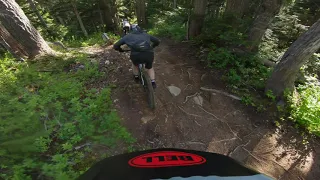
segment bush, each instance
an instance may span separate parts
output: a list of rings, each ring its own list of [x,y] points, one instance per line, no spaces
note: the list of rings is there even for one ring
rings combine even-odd
[[[257,56],[252,55],[248,54],[244,55],[237,55],[231,52],[228,49],[220,47],[218,49],[214,44],[210,49],[207,59],[207,63],[208,67],[213,68],[217,68],[223,70],[225,78],[231,87],[239,89],[255,88],[263,90],[264,88],[265,82],[270,74],[270,70],[264,66],[262,64]]]
[[[311,85],[302,85],[297,88],[297,92],[292,95],[293,96],[288,96],[289,101],[290,105],[290,109],[291,119],[299,125],[307,129],[310,133],[320,136],[320,88],[319,86]]]
[[[185,10],[181,9],[180,10],[176,10],[169,12],[166,13],[166,15],[156,15],[151,18],[151,22],[152,26],[150,30],[149,31],[150,34],[164,37],[168,37],[178,41],[185,39],[186,35],[186,29],[185,25],[187,21],[188,20],[184,17],[187,17]]]
[[[219,18],[212,18],[210,17],[205,20],[205,23],[203,27],[202,34],[196,38],[194,39],[196,44],[204,46],[211,45],[213,42],[216,46],[221,47],[235,47],[244,46],[247,44],[246,39],[246,31],[249,20],[246,20],[238,19],[232,16],[225,16],[227,17]]]
[[[120,124],[119,118],[111,106],[110,88],[101,89],[87,88],[86,84],[94,81],[103,76],[98,70],[96,65],[89,63],[86,55],[77,53],[77,56],[44,57],[34,62],[24,63],[15,62],[12,58],[7,55],[1,59],[0,64],[0,167],[0,178],[9,179],[33,179],[40,176],[44,179],[74,179],[101,157],[91,152],[91,148],[84,148],[98,144],[104,144],[111,149],[119,141],[131,144],[133,140],[130,135]],[[74,68],[79,66],[80,64],[84,68]]]

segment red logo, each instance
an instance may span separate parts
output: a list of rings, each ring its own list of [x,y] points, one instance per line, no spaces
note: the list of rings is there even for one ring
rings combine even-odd
[[[129,165],[134,167],[145,168],[170,167],[175,166],[185,166],[198,165],[202,164],[206,162],[206,159],[198,155],[193,154],[189,153],[172,151],[164,151],[162,152],[157,152],[145,154],[138,156],[134,158],[129,161]]]

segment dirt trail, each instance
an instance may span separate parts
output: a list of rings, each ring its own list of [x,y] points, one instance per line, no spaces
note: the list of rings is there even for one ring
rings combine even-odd
[[[227,155],[253,168],[277,179],[319,179],[320,175],[320,150],[319,142],[310,143],[307,147],[303,144],[300,135],[293,129],[289,127],[276,128],[268,114],[257,113],[252,109],[243,105],[239,101],[219,93],[212,93],[200,90],[201,87],[212,88],[228,92],[221,80],[219,73],[211,72],[203,67],[197,58],[193,56],[194,52],[187,44],[176,44],[168,40],[163,40],[161,46],[156,49],[155,67],[157,78],[156,103],[157,107],[154,112],[148,109],[145,94],[139,84],[134,83],[128,56],[114,51],[109,47],[104,51],[101,61],[101,70],[107,72],[109,82],[101,82],[101,87],[111,83],[115,85],[113,99],[116,108],[123,119],[123,123],[138,141],[136,145],[137,149],[170,147],[206,151]],[[176,97],[171,94],[168,89],[171,84],[181,89],[181,93]]]

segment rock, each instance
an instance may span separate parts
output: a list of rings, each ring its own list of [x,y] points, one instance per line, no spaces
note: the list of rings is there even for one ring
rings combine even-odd
[[[153,120],[153,118],[154,120],[156,116],[144,116],[146,117],[142,117],[141,120],[144,124],[148,123],[148,122]]]
[[[194,102],[198,105],[201,106],[203,105],[203,97],[200,95],[193,97]]]
[[[109,65],[110,63],[109,59],[108,61],[107,59],[105,62],[106,65]]]
[[[86,68],[85,67],[84,65],[81,65],[77,68],[82,69]]]
[[[181,89],[175,86],[169,86],[167,87],[169,91],[173,96],[177,96],[181,93]]]
[[[90,59],[91,63],[97,64],[99,61],[96,59],[91,59],[91,61]]]

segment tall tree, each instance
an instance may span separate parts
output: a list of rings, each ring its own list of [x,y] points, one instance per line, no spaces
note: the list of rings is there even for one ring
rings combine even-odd
[[[0,21],[3,27],[9,32],[11,37],[21,45],[29,58],[32,58],[39,54],[52,52],[51,48],[47,44],[40,34],[38,32],[31,24],[29,20],[24,13],[17,3],[13,0],[8,0],[4,1],[0,1]]]
[[[249,33],[249,41],[253,42],[251,47],[248,48],[251,50],[257,50],[257,48],[261,41],[267,29],[271,23],[274,18],[279,12],[282,4],[282,0],[263,0],[262,5],[259,11],[258,15],[254,21]]]
[[[207,4],[207,0],[194,0],[194,8],[193,13],[191,17],[191,20],[189,28],[189,34],[188,32],[189,37],[194,37],[198,36],[201,32],[204,22],[205,15],[206,11]]]
[[[177,0],[173,0],[173,8],[176,9],[177,7]]]
[[[45,28],[48,28],[47,24],[44,20],[36,6],[33,0],[27,0],[31,8],[37,16],[41,23]]]
[[[146,5],[145,0],[136,0],[136,12],[138,23],[139,26],[144,27],[145,27],[147,23],[146,12]]]
[[[106,29],[106,31],[116,31],[118,27],[119,21],[117,15],[117,13],[116,0],[99,0],[99,4],[102,14],[103,18],[101,19],[104,21]]]
[[[267,83],[266,90],[270,90],[277,96],[282,96],[284,91],[287,89],[291,90],[293,89],[295,80],[298,73],[300,69],[309,59],[313,54],[319,50],[320,46],[320,18],[310,29],[299,37],[289,48],[282,58],[279,64],[275,68],[273,73],[269,79]]]
[[[15,41],[1,24],[0,25],[0,45],[13,55],[16,59],[21,61],[23,60],[22,56],[23,57],[27,55],[23,54],[24,53],[23,49],[20,48],[18,42]]]
[[[77,8],[76,3],[75,4],[74,0],[71,1],[71,2],[73,9],[78,21],[82,31],[87,38],[88,36],[88,34],[86,29],[84,25],[80,15]]]

